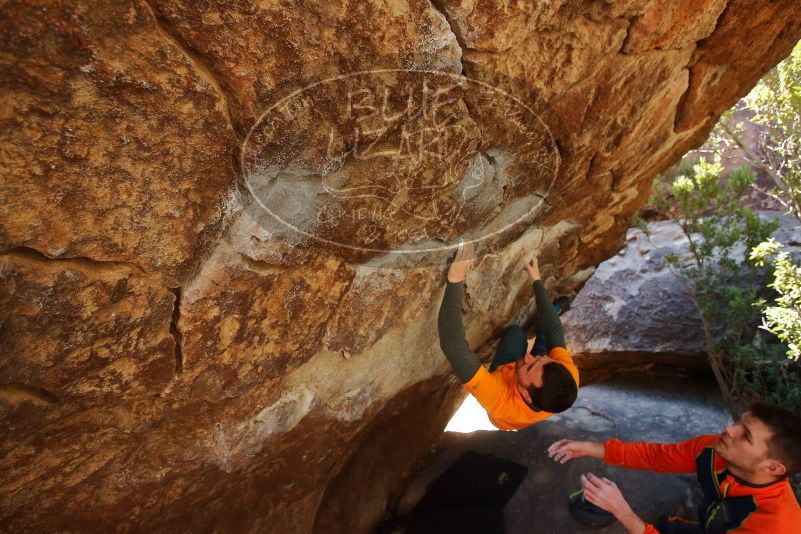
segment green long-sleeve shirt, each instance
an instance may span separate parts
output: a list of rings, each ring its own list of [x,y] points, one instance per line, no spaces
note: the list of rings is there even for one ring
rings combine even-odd
[[[473,377],[480,367],[480,362],[476,354],[470,349],[465,336],[461,310],[463,301],[464,282],[454,283],[448,281],[438,315],[438,327],[441,349],[450,363],[460,381],[465,384]],[[533,283],[540,323],[539,335],[545,336],[549,351],[554,347],[564,347],[564,335],[560,319],[554,310],[550,299],[542,281],[538,280]]]

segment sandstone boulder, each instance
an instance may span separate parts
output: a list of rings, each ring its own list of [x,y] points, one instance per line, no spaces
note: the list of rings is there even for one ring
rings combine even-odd
[[[376,522],[418,460],[424,459],[462,394],[438,348],[435,321],[446,262],[459,238],[477,240],[481,256],[467,284],[466,321],[470,345],[480,349],[508,323],[531,317],[531,292],[519,260],[537,253],[551,287],[569,293],[589,275],[589,269],[618,251],[632,214],[647,197],[652,176],[701,143],[719,114],[749,90],[757,78],[787,54],[801,34],[801,10],[795,0],[707,2],[632,0],[508,4],[498,1],[293,2],[18,0],[0,5],[0,155],[0,348],[0,490],[0,531],[362,531]]]

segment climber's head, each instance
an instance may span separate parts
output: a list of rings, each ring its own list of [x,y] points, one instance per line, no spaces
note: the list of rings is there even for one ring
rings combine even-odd
[[[744,477],[746,480],[775,478],[780,479],[801,471],[801,417],[785,409],[756,402],[737,422],[725,426],[714,446],[717,453],[729,462],[729,469],[736,475]]]
[[[519,392],[529,407],[537,411],[544,411],[552,413],[562,412],[570,407],[576,399],[578,390],[575,380],[566,367],[560,363],[547,356],[533,356],[527,353],[516,365],[516,379]]]

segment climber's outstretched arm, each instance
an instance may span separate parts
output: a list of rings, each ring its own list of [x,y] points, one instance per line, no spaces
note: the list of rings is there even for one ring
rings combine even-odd
[[[461,244],[448,273],[448,281],[440,308],[438,319],[438,329],[441,349],[450,363],[460,381],[465,384],[473,377],[480,367],[480,362],[476,354],[470,349],[465,336],[462,318],[462,308],[464,288],[464,280],[473,261],[473,243]]]
[[[539,318],[539,326],[538,333],[545,337],[548,352],[557,347],[565,348],[564,334],[561,321],[553,307],[552,302],[544,285],[541,279],[537,259],[526,260],[524,264],[532,279],[537,307],[537,311]]]

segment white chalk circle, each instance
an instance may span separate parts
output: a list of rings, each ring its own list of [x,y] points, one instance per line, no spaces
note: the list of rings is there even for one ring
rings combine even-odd
[[[246,136],[239,156],[248,195],[245,204],[259,222],[269,220],[272,233],[295,236],[297,242],[312,242],[368,253],[421,253],[447,250],[459,239],[476,242],[498,234],[532,216],[550,192],[558,172],[561,157],[547,125],[520,99],[487,83],[446,72],[399,69],[382,69],[338,75],[305,86],[282,98],[261,115]]]

